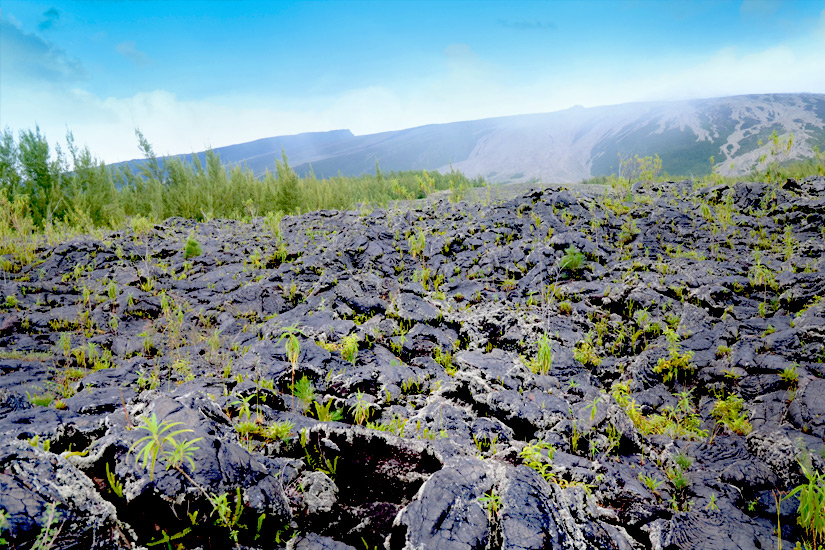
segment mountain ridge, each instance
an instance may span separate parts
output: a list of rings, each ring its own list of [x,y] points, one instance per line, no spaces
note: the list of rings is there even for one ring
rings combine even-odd
[[[715,157],[715,170],[724,175],[743,175],[758,167],[760,157],[770,154],[770,135],[774,131],[785,139],[792,133],[795,140],[785,160],[811,158],[815,146],[825,150],[825,94],[801,93],[793,94],[756,94],[691,100],[640,102],[594,107],[575,107],[547,113],[525,114],[421,126],[360,136],[346,129],[266,138],[214,149],[226,164],[244,163],[258,176],[275,169],[275,162],[285,151],[292,167],[300,174],[314,172],[317,176],[356,175],[375,170],[376,163],[385,171],[420,169],[446,171],[455,168],[470,177],[480,176],[497,183],[540,181],[551,183],[571,183],[617,171],[619,155],[661,155],[664,170],[675,175],[705,175],[711,170],[710,157]],[[125,162],[133,167],[142,165],[141,159]],[[203,161],[206,152],[195,153]],[[191,161],[193,155],[182,155]]]

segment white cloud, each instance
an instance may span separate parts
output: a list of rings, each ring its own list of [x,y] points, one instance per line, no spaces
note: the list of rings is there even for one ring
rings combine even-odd
[[[128,97],[101,97],[79,88],[68,91],[47,87],[13,86],[1,81],[0,121],[14,128],[32,128],[37,122],[52,141],[64,135],[67,127],[72,130],[78,142],[88,144],[92,152],[110,163],[140,156],[133,130],[139,126],[159,154],[187,153],[271,136],[348,128],[358,135],[427,124],[563,109],[576,104],[591,106],[635,101],[724,96],[749,93],[825,92],[825,56],[818,56],[824,38],[808,37],[807,47],[779,46],[753,53],[742,53],[734,49],[724,49],[702,62],[687,66],[637,67],[624,71],[590,66],[582,74],[551,74],[518,84],[505,69],[488,64],[465,45],[453,45],[444,50],[444,65],[434,68],[431,74],[389,86],[373,86],[345,91],[334,97],[279,98],[260,94],[236,94],[195,101],[183,99],[166,90],[143,91]]]

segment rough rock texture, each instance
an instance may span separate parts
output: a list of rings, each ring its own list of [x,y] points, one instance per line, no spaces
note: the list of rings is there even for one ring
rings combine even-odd
[[[796,521],[797,499],[774,500],[806,480],[802,463],[821,471],[825,449],[825,238],[825,178],[773,184],[754,182],[695,189],[692,182],[634,187],[636,201],[547,189],[495,204],[437,202],[421,208],[346,212],[322,211],[285,219],[242,222],[171,219],[137,234],[126,230],[39,248],[36,261],[17,273],[3,273],[0,290],[0,539],[14,549],[53,539],[53,548],[134,548],[150,545],[199,548],[574,549],[753,549],[774,547],[778,512],[783,544],[811,541]],[[203,255],[185,259],[182,249],[190,235],[202,245]]]

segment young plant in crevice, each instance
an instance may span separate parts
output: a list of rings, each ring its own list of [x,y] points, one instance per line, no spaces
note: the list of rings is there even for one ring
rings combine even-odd
[[[343,338],[340,345],[341,354],[344,359],[354,365],[355,364],[359,349],[358,335],[352,334]]]
[[[797,523],[802,527],[812,544],[811,548],[820,548],[820,544],[825,542],[825,477],[812,466],[809,456],[801,461],[802,471],[806,478],[806,482],[791,490],[782,500],[789,499],[797,495],[799,503],[797,511]]]
[[[143,424],[136,428],[149,431],[149,434],[137,440],[130,448],[128,452],[131,453],[136,447],[143,445],[136,457],[136,463],[142,462],[143,467],[148,469],[152,480],[154,475],[155,465],[159,457],[163,458],[167,465],[166,469],[174,468],[180,470],[182,465],[187,460],[194,469],[194,461],[192,457],[194,451],[200,449],[193,444],[203,438],[198,438],[182,441],[177,440],[177,435],[195,431],[188,428],[173,430],[176,426],[182,425],[182,422],[174,422],[164,421],[159,423],[156,414],[152,413],[151,417],[143,418]]]
[[[290,387],[291,395],[300,399],[308,408],[314,402],[316,397],[314,383],[304,374],[298,381],[293,383]],[[293,409],[294,407],[294,400],[293,402]]]
[[[365,394],[359,390],[356,393],[356,404],[352,406],[351,410],[354,422],[358,425],[362,425],[368,422],[372,411],[365,397]]]
[[[300,343],[296,335],[305,335],[302,331],[297,328],[297,323],[283,328],[281,334],[276,343],[276,345],[283,341],[288,359],[291,365],[291,388],[295,388],[295,373],[301,350]],[[294,408],[294,398],[291,406]]]
[[[549,337],[545,332],[539,340],[537,344],[537,351],[534,359],[526,361],[528,368],[535,374],[545,375],[549,373],[553,363],[553,357],[552,344]]]
[[[195,469],[194,452],[200,448],[193,444],[200,441],[201,437],[185,440],[179,439],[179,435],[195,431],[188,428],[174,429],[183,422],[158,421],[154,411],[150,417],[144,417],[138,429],[146,430],[149,434],[137,440],[129,449],[127,453],[131,453],[142,444],[136,455],[136,464],[142,464],[143,468],[149,470],[151,480],[153,477],[156,463],[160,460],[165,463],[166,471],[173,469],[180,474],[205,497],[213,508],[213,514],[217,514],[216,524],[227,529],[230,539],[234,541],[236,548],[240,548],[238,541],[239,533],[239,520],[243,510],[243,501],[240,487],[236,488],[237,494],[234,512],[229,505],[227,494],[211,494],[184,469],[187,463],[191,469]],[[167,534],[165,540],[170,540]]]
[[[715,402],[711,413],[718,423],[726,428],[731,432],[743,435],[748,435],[753,429],[748,419],[748,414],[744,407],[744,400],[737,395],[731,394],[727,398],[718,400]]]

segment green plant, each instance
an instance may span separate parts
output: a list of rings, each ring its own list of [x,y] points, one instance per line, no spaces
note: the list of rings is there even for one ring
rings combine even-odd
[[[495,455],[495,445],[498,439],[498,435],[493,436],[491,440],[487,435],[477,438],[473,433],[472,438],[479,452],[480,453],[484,453],[492,450]]]
[[[240,486],[236,490],[235,504],[233,508],[229,501],[228,493],[216,494],[210,495],[210,501],[213,507],[213,514],[217,514],[216,524],[229,530],[230,537],[237,545],[239,533],[237,527],[243,511],[243,501]]]
[[[681,453],[677,453],[674,457],[674,462],[683,470],[688,470],[693,463],[693,459],[689,456],[685,454]]]
[[[591,404],[586,406],[585,409],[590,409],[590,421],[591,423],[595,420],[598,410],[597,408],[599,403],[604,395],[600,393],[592,400]]]
[[[189,534],[192,530],[190,527],[186,527],[181,531],[170,536],[166,530],[161,530],[163,536],[158,539],[153,541],[146,544],[146,546],[150,547],[157,546],[162,544],[166,544],[167,548],[171,548],[171,542],[182,538]],[[178,546],[179,549],[182,546]]]
[[[183,423],[164,421],[159,424],[155,413],[153,412],[150,418],[143,417],[143,423],[137,429],[148,430],[149,434],[137,440],[129,449],[129,453],[142,444],[142,448],[137,452],[136,463],[142,462],[143,469],[149,467],[150,479],[153,479],[155,464],[160,455],[167,463],[167,470],[171,468],[179,469],[186,460],[194,469],[194,461],[192,457],[194,451],[200,449],[193,444],[203,438],[198,438],[182,441],[178,441],[175,437],[181,434],[195,431],[191,429],[170,430]]]
[[[365,394],[359,390],[356,394],[356,404],[352,407],[353,419],[358,426],[368,422],[371,413],[371,409],[365,398]]]
[[[298,398],[306,404],[309,405],[315,400],[315,390],[313,382],[305,374],[296,382],[289,387],[293,396]]]
[[[525,465],[533,469],[547,481],[553,480],[555,477],[550,469],[552,465],[555,449],[551,444],[543,441],[537,441],[537,442],[526,445],[519,454]]]
[[[45,438],[41,441],[39,435],[35,435],[35,436],[29,439],[28,441],[31,446],[39,448],[47,452],[50,450],[50,440]]]
[[[121,498],[123,497],[123,487],[122,482],[116,479],[114,475],[110,470],[108,462],[106,464],[106,474],[109,485],[115,495]]]
[[[239,396],[236,400],[229,403],[230,406],[237,406],[240,418],[244,420],[248,420],[251,416],[251,407],[250,402],[254,395],[251,394],[246,397],[241,397]]]
[[[579,441],[582,435],[575,420],[572,423],[570,439],[570,446],[573,453],[577,453],[579,450]]]
[[[61,515],[56,511],[57,506],[56,502],[47,503],[43,516],[44,520],[42,529],[31,546],[32,550],[49,550],[53,548],[62,529],[63,525],[55,526]]]
[[[662,481],[650,475],[639,473],[638,478],[652,493],[656,493],[658,488],[662,485]]]
[[[288,420],[281,421],[275,422],[263,428],[263,436],[267,439],[285,441],[289,439],[294,428],[294,423]]]
[[[784,368],[779,374],[784,383],[791,387],[796,387],[799,377],[796,364],[793,364]]]
[[[341,410],[330,410],[334,400],[328,400],[325,405],[317,401],[314,404],[316,416],[320,421],[325,422],[340,421],[343,417]]]
[[[728,356],[731,354],[731,348],[727,346],[723,345],[719,345],[717,349],[715,354],[717,358],[720,358]]]
[[[619,244],[624,245],[629,243],[641,232],[637,227],[635,219],[631,218],[627,218],[621,227],[621,231],[618,237]]]
[[[716,401],[711,413],[714,418],[722,425],[732,432],[743,435],[747,435],[752,431],[752,427],[747,418],[747,411],[744,411],[744,402],[741,397],[731,394],[725,399]]]
[[[29,401],[32,405],[45,407],[50,405],[54,401],[54,396],[50,394],[38,395],[37,393],[31,394],[27,391],[26,393]]]
[[[493,516],[497,516],[502,504],[501,496],[496,493],[495,489],[492,489],[482,496],[477,498],[480,504],[481,504],[488,514],[488,518],[492,519]]]
[[[193,235],[190,235],[187,240],[185,244],[184,251],[184,258],[188,259],[199,256],[203,253],[202,248],[199,242],[195,239]]]
[[[803,473],[808,481],[796,487],[786,495],[785,499],[798,496],[799,504],[797,511],[797,521],[811,540],[813,548],[819,548],[819,544],[825,541],[825,477],[815,470],[808,459],[801,463]]]
[[[448,351],[444,351],[439,347],[435,347],[433,350],[433,357],[435,361],[443,367],[448,375],[454,376],[457,371],[457,366],[453,362],[452,352]]]
[[[396,414],[390,421],[378,423],[370,422],[365,423],[367,428],[379,431],[389,432],[399,437],[404,437],[404,432],[405,426],[408,421],[406,418],[402,418]]]
[[[303,332],[297,329],[297,322],[293,325],[283,328],[276,344],[284,341],[285,350],[289,361],[291,365],[291,388],[295,388],[295,383],[294,376],[301,349],[300,342],[297,337],[298,334],[303,335]],[[294,406],[294,401],[292,405]]]
[[[767,301],[767,289],[770,288],[775,290],[779,287],[774,272],[767,266],[761,262],[761,259],[758,254],[755,254],[755,261],[748,272],[748,278],[751,286],[754,287],[763,286],[763,302]]]
[[[586,258],[584,254],[580,252],[574,245],[570,245],[565,251],[565,253],[559,261],[559,270],[567,270],[572,272],[576,272],[582,269],[586,262]]]
[[[663,379],[665,383],[678,378],[679,374],[683,373],[685,377],[694,372],[695,368],[691,362],[693,355],[692,351],[679,352],[678,348],[674,346],[670,350],[670,354],[668,358],[660,358],[653,370],[656,374],[663,374]]]
[[[685,472],[680,465],[668,470],[667,475],[677,492],[682,492],[689,486],[690,482]]]
[[[703,439],[708,436],[708,432],[700,428],[701,422],[690,399],[690,391],[680,393],[676,406],[663,407],[661,414],[654,414],[649,417],[642,414],[638,409],[635,401],[629,397],[629,383],[615,383],[612,389],[613,397],[620,406],[624,408],[628,416],[640,432],[645,435],[662,434],[675,438],[694,440]]]
[[[147,373],[145,370],[141,369],[138,374],[138,379],[136,380],[136,384],[139,390],[150,390],[155,389],[159,386],[160,380],[159,370],[156,368]]]
[[[423,255],[425,248],[425,242],[426,234],[422,229],[418,229],[415,234],[410,234],[407,239],[408,247],[411,255],[415,258],[419,258],[423,260]]]
[[[623,434],[615,425],[611,422],[607,427],[605,431],[608,439],[608,445],[604,451],[607,456],[614,450],[618,450]]]
[[[314,446],[314,452],[318,455],[317,459],[310,451],[312,446],[309,443],[309,429],[301,429],[300,442],[305,452],[305,458],[311,469],[325,473],[333,479],[337,473],[338,455],[331,460],[325,457],[322,451],[318,446]]]
[[[354,334],[344,337],[340,345],[341,354],[344,359],[354,365],[355,363],[359,348],[358,337]]]
[[[423,393],[421,381],[417,378],[411,378],[406,380],[402,381],[401,385],[401,389],[402,393],[409,395],[415,395]]]
[[[596,353],[592,340],[592,333],[588,333],[587,337],[583,340],[578,342],[575,346],[573,354],[575,359],[585,365],[599,366],[601,364],[602,360]]]
[[[0,535],[1,535],[6,528],[8,521],[8,514],[5,509],[0,509]],[[0,536],[0,543],[4,545],[9,545],[9,543],[4,537]]]
[[[553,353],[550,339],[548,335],[544,334],[539,340],[537,346],[537,352],[535,358],[526,362],[529,369],[536,374],[547,375],[552,367],[553,359]]]

